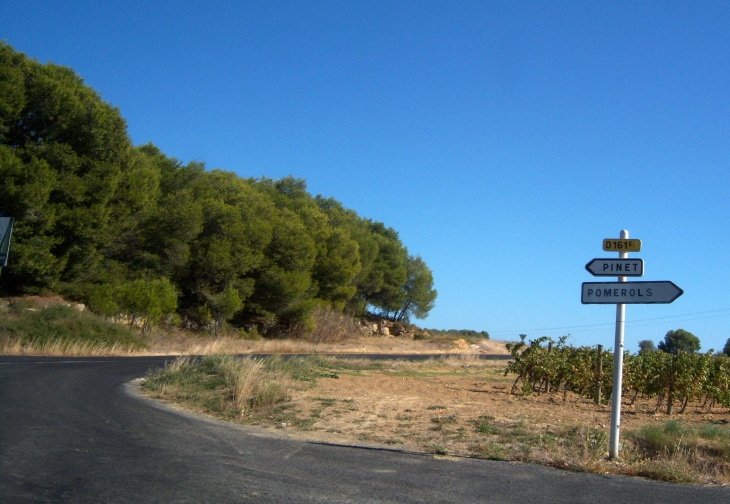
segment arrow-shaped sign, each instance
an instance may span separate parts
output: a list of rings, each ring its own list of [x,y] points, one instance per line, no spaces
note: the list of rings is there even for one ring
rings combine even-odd
[[[14,217],[0,217],[0,268],[7,266],[7,261],[13,225]]]
[[[640,281],[638,282],[587,282],[582,284],[582,294],[581,303],[586,304],[667,304],[671,303],[683,294],[683,290],[670,281]]]
[[[638,277],[643,276],[644,270],[644,263],[643,259],[624,259],[602,258],[595,258],[585,266],[586,270],[595,276],[613,276]]]

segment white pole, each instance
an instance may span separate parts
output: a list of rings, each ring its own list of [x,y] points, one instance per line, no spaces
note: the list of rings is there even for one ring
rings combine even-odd
[[[611,425],[609,447],[609,459],[614,459],[618,457],[619,453],[619,438],[622,390],[623,357],[624,353],[625,304],[617,304],[616,311],[616,319],[614,357],[613,383],[612,398]],[[629,234],[627,230],[622,230],[619,237],[623,240],[629,239]],[[619,259],[628,259],[628,252],[620,252]],[[626,282],[626,277],[619,277],[617,282]]]

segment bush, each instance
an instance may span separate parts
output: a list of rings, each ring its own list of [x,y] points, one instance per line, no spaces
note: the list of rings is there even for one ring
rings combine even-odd
[[[340,341],[360,335],[358,325],[352,317],[328,307],[317,307],[313,312],[314,329],[311,333],[304,335],[304,339],[317,343]]]
[[[204,357],[198,361],[190,357],[181,357],[163,369],[150,372],[144,386],[151,391],[160,392],[178,391],[177,396],[219,414],[238,416],[244,416],[253,411],[274,405],[288,399],[288,393],[281,381],[280,373],[272,372],[268,360],[256,360],[249,357],[243,358],[231,355],[213,355]]]
[[[86,312],[81,312],[69,306],[57,305],[44,308],[31,308],[19,309],[24,303],[15,303],[17,312],[12,316],[0,319],[0,334],[11,339],[18,339],[23,346],[41,347],[53,343],[60,343],[61,345],[84,344],[107,348],[118,346],[133,349],[140,349],[145,348],[145,344],[128,330],[123,327],[105,320],[93,314]]]

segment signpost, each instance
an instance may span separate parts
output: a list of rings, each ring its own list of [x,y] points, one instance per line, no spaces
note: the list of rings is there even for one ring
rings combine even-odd
[[[0,217],[0,268],[7,266],[7,259],[9,252],[13,223],[14,219],[11,217]]]
[[[639,252],[641,249],[641,240],[636,239],[628,240],[628,232],[625,238],[623,236],[619,239],[613,239],[609,238],[603,240],[603,251],[621,252],[619,253],[628,252]]]
[[[1,276],[2,272],[2,268],[6,266],[9,252],[14,218],[12,217],[0,217],[0,280],[5,291],[8,296],[8,302],[10,303],[9,293],[8,293],[4,280]]]
[[[624,283],[620,282],[586,282],[582,284],[582,296],[581,303],[586,304],[614,304],[618,303],[629,304],[667,304],[671,303],[683,294],[683,290],[670,281],[641,281]]]
[[[649,281],[627,282],[626,277],[643,277],[644,269],[643,259],[628,259],[628,252],[639,252],[641,248],[641,240],[629,238],[628,231],[622,230],[618,239],[603,239],[603,251],[619,252],[619,259],[593,259],[584,268],[594,276],[618,276],[618,282],[586,282],[582,284],[581,303],[586,304],[616,304],[616,320],[612,398],[611,427],[609,445],[609,458],[613,459],[618,457],[624,346],[625,304],[666,304],[671,303],[683,294],[683,290],[670,281]]]
[[[585,269],[594,276],[618,276],[619,274],[625,276],[638,277],[643,276],[644,270],[644,264],[643,259],[625,259],[597,258],[586,264]]]

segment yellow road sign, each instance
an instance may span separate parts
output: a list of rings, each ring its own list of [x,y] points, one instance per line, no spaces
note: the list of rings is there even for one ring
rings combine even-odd
[[[639,252],[641,249],[641,240],[637,239],[613,239],[609,238],[603,240],[603,251],[620,252]]]

